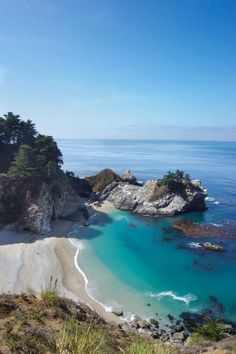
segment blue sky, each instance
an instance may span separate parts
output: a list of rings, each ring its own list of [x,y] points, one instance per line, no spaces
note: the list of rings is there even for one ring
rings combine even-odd
[[[50,0],[0,0],[0,114],[10,111],[18,113],[24,118],[30,118],[35,121],[39,130],[57,137],[90,138],[156,138],[236,140],[236,0],[230,0]]]

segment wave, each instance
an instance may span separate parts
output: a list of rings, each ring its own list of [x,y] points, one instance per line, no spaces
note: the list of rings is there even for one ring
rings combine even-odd
[[[171,291],[164,291],[166,292],[157,293],[153,293],[151,292],[147,293],[148,296],[157,298],[170,297],[174,300],[176,301],[180,301],[185,303],[185,304],[189,305],[190,302],[193,301],[197,300],[197,297],[194,295],[190,293],[183,296],[182,297],[175,294]]]
[[[191,248],[194,248],[199,249],[197,248],[202,248],[201,244],[197,242],[191,242],[187,245]]]
[[[113,308],[119,308],[119,305],[117,304],[109,305],[101,302],[92,295],[90,290],[89,288],[89,284],[90,284],[86,275],[80,267],[77,262],[79,254],[79,251],[85,249],[85,247],[83,243],[81,241],[70,238],[70,234],[69,233],[68,238],[69,242],[74,246],[78,249],[77,250],[74,257],[74,263],[76,268],[80,273],[83,277],[85,282],[85,290],[88,296],[94,301],[100,305],[104,308],[106,312],[111,312],[115,309]]]
[[[205,198],[206,201],[213,202],[215,201],[215,198],[213,197],[209,197],[209,196]]]
[[[68,239],[72,245],[80,249],[80,250],[84,250],[85,249],[85,245],[83,244],[81,240],[72,238],[71,239],[70,235]]]
[[[214,204],[220,204],[220,202],[218,201],[214,201]]]

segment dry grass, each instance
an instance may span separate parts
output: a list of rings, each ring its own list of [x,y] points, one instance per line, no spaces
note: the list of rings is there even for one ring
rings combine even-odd
[[[98,354],[105,354],[109,352],[109,345],[106,339],[106,334],[104,330],[100,330],[94,327],[92,323],[87,326],[87,328],[82,330],[79,325],[78,322],[73,319],[69,319],[65,324],[63,328],[56,339],[56,350],[58,354],[68,353],[73,354],[91,354],[89,353]]]

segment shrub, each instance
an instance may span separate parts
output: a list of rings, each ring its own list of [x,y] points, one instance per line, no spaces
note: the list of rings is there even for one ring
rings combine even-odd
[[[176,349],[168,347],[166,345],[154,342],[150,340],[146,339],[140,340],[141,339],[137,340],[134,340],[128,348],[125,353],[128,354],[174,354]]]
[[[189,183],[191,179],[190,180],[190,175],[185,173],[186,172],[177,169],[175,172],[168,171],[167,174],[164,175],[162,179],[158,180],[161,185],[169,185],[167,186],[173,185],[187,183]]]
[[[224,326],[217,320],[213,319],[208,319],[205,324],[197,326],[194,331],[194,334],[196,334],[202,337],[207,340],[214,341],[218,341],[226,337],[224,330]]]

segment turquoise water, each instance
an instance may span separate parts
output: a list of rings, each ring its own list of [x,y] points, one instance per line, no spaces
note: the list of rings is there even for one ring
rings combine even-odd
[[[209,190],[208,210],[203,213],[189,213],[180,217],[153,219],[143,218],[118,210],[112,211],[109,216],[98,214],[92,218],[90,227],[78,231],[74,235],[83,245],[78,261],[88,280],[89,293],[108,308],[114,307],[123,308],[127,317],[134,313],[146,317],[154,317],[166,320],[169,313],[179,316],[182,312],[189,311],[195,312],[209,307],[218,315],[236,321],[236,288],[235,284],[236,270],[236,241],[211,238],[211,241],[222,243],[226,250],[223,254],[204,251],[193,247],[192,243],[204,240],[183,238],[171,229],[172,222],[182,218],[201,222],[222,223],[236,220],[236,194],[235,190],[236,180],[236,143],[188,142],[132,141],[89,141],[61,140],[59,145],[63,152],[65,160],[65,168],[73,170],[81,176],[94,173],[107,166],[120,173],[130,167],[140,180],[160,177],[166,170],[180,168],[190,173],[192,177],[201,179],[203,186]],[[209,296],[216,296],[221,306],[216,306],[209,300]]]

